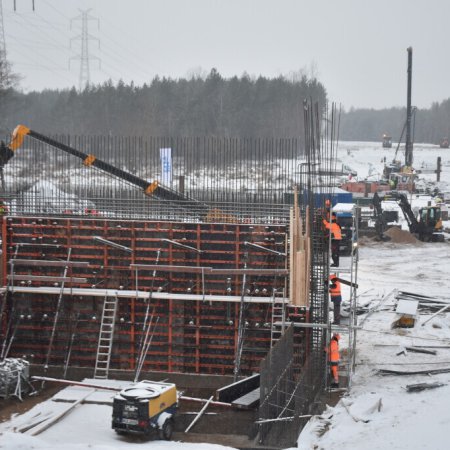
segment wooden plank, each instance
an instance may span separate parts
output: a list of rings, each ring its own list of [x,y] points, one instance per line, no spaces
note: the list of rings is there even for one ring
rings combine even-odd
[[[16,433],[17,432],[24,433],[42,423],[47,420],[52,416],[52,412],[46,412],[45,414],[39,413],[33,422],[29,422],[25,424],[20,426],[19,428],[15,428]]]
[[[450,368],[443,368],[441,369],[432,369],[428,370],[412,371],[400,371],[385,369],[379,369],[378,372],[381,375],[397,375],[401,376],[416,375],[426,375],[435,374],[448,373],[450,372]]]
[[[119,392],[124,388],[113,387],[109,386],[98,385],[94,383],[90,383],[74,381],[71,380],[59,379],[48,377],[36,376],[32,376],[30,379],[38,381],[55,382],[61,384],[86,387],[97,389],[105,390],[109,390]]]
[[[294,209],[292,208],[290,209],[289,228],[290,232],[289,251],[289,269],[290,271],[289,284],[290,301],[293,305],[295,301],[294,278],[295,271],[294,254],[294,250],[295,246],[294,244],[295,240],[294,225]],[[295,200],[295,194],[294,197]]]
[[[221,401],[229,402],[234,400],[259,387],[260,381],[260,374],[256,374],[222,387],[216,390],[216,400]]]
[[[54,416],[50,418],[40,426],[36,427],[30,431],[29,435],[35,436],[43,432],[63,418],[66,415],[73,410],[76,406],[80,404],[90,395],[95,392],[95,389],[91,389],[87,394],[73,403],[67,408],[61,412]]]
[[[259,403],[260,399],[260,389],[259,387],[233,401],[232,404],[233,406],[238,408],[239,409],[253,409]]]
[[[305,275],[306,275],[306,254],[304,250],[301,250],[296,253],[296,281],[294,285],[296,292],[295,301],[294,306],[307,306],[308,304]],[[305,239],[301,238],[302,242]]]
[[[435,355],[438,353],[434,350],[428,350],[423,348],[411,347],[405,347],[406,350],[413,352],[427,354]]]
[[[432,389],[444,386],[445,384],[443,383],[436,382],[432,383],[420,383],[416,384],[408,385],[406,387],[407,392],[418,392],[427,389]]]

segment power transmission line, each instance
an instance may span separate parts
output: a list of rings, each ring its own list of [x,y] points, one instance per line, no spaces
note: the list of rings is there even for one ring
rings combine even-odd
[[[101,61],[98,57],[89,55],[89,40],[97,40],[100,48],[100,41],[96,38],[90,35],[88,31],[88,22],[91,20],[96,20],[99,28],[99,19],[89,15],[90,8],[89,10],[80,10],[81,14],[71,20],[71,26],[73,21],[81,20],[82,26],[81,34],[71,39],[71,43],[74,40],[81,40],[81,51],[78,56],[70,58],[69,63],[70,66],[70,60],[75,59],[80,59],[79,89],[81,91],[90,85],[90,60],[95,59],[99,61],[99,67],[101,62]]]
[[[6,48],[5,30],[4,26],[3,9],[2,0],[0,0],[0,65],[1,71],[0,76],[2,77],[2,81],[6,82],[8,85],[9,75],[9,68],[7,59]],[[16,0],[13,0],[14,10],[16,12]],[[35,8],[34,0],[32,0],[32,9],[34,12]]]
[[[102,30],[99,30],[102,38],[102,48],[101,52],[106,54],[104,55],[111,59],[111,54],[114,55],[112,58],[123,63],[124,61],[128,61],[131,67],[138,70],[150,80],[156,75],[142,65],[142,55],[135,51],[129,46],[122,43],[122,41],[113,39],[110,35],[105,32],[105,27],[102,26]],[[108,25],[117,29],[119,35],[131,36],[131,34],[127,33],[127,30],[119,27],[102,17],[102,24],[104,21]],[[49,7],[62,17],[68,20],[71,19],[53,5],[47,0],[41,0]],[[113,70],[123,75],[123,67],[119,68],[115,67]],[[107,42],[106,47],[110,49],[112,53],[105,52],[105,38]],[[155,69],[161,70],[152,64],[150,65]],[[101,64],[105,64],[104,59]],[[112,68],[111,63],[110,66]]]

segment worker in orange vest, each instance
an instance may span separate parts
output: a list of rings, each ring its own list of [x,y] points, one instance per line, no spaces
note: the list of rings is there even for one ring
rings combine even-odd
[[[340,336],[338,333],[334,333],[331,339],[329,346],[328,353],[328,357],[330,365],[330,369],[331,377],[332,381],[330,386],[334,388],[339,387],[339,367],[338,369],[340,357],[339,352],[339,344]]]
[[[333,304],[334,324],[340,324],[340,308],[342,301],[341,286],[340,282],[335,274],[330,274],[330,284],[329,289],[331,300]]]
[[[335,213],[332,213],[331,222],[323,218],[323,223],[325,230],[326,236],[329,236],[331,233],[331,255],[333,263],[332,262],[331,267],[339,267],[340,245],[342,238],[341,226],[337,222],[337,218]]]

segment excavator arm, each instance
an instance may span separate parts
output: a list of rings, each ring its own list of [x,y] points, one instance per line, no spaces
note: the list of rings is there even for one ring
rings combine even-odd
[[[420,233],[420,225],[413,212],[410,204],[405,194],[395,191],[387,191],[385,195],[384,199],[387,200],[391,199],[396,201],[400,207],[407,222],[409,229],[411,233]]]
[[[375,229],[379,238],[382,239],[384,238],[384,233],[386,229],[386,221],[383,212],[381,204],[381,200],[377,192],[375,192],[372,201],[374,208],[374,215],[373,217],[375,221]]]
[[[204,203],[184,195],[172,189],[162,185],[157,181],[149,182],[99,159],[92,154],[85,153],[30,129],[23,125],[18,125],[13,132],[11,141],[8,146],[2,142],[0,149],[0,170],[4,167],[22,145],[25,138],[27,136],[61,150],[80,159],[85,166],[97,168],[107,173],[124,180],[133,185],[141,188],[146,195],[155,197],[164,200],[180,202],[180,206],[195,210],[201,214],[207,214],[209,207]]]
[[[376,192],[374,195],[373,202],[376,213],[375,212],[376,226],[380,223],[382,223],[378,218],[380,217],[381,205],[381,200],[395,200],[401,209],[409,228],[410,233],[415,235],[422,241],[444,242],[444,236],[442,233],[442,227],[441,212],[440,208],[436,206],[432,207],[425,207],[420,210],[419,220],[416,218],[406,195],[397,191],[389,191],[384,194],[383,198],[380,198]]]

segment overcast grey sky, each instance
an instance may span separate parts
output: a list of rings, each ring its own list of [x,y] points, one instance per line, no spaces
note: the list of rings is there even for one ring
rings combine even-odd
[[[80,40],[74,39],[81,34],[81,20],[71,22],[83,10],[91,8],[90,15],[100,21],[89,20],[89,34],[96,39],[89,40],[89,55],[101,58],[101,67],[95,59],[90,60],[90,79],[94,84],[109,79],[142,84],[157,75],[177,78],[201,71],[208,72],[214,67],[225,77],[247,74],[273,77],[312,68],[328,91],[330,100],[342,104],[344,108],[357,107],[381,108],[406,105],[407,47],[413,46],[413,105],[423,108],[450,97],[450,59],[450,0],[35,0],[35,12],[32,11],[32,0],[16,0],[17,10],[13,10],[14,0],[2,0],[4,24],[8,57],[15,71],[23,76],[21,86],[25,91],[78,86],[80,62],[75,58],[81,53]]]

